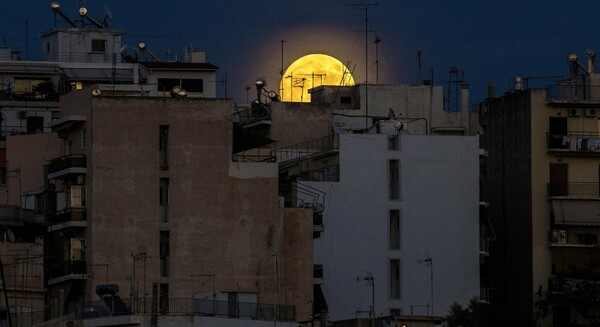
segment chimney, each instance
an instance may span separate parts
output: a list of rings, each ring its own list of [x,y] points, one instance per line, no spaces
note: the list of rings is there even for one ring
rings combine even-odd
[[[490,98],[494,98],[494,92],[495,86],[493,82],[489,82],[488,87],[488,96],[486,97]]]

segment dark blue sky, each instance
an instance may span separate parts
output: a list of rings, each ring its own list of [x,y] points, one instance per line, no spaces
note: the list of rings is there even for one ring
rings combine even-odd
[[[428,78],[432,69],[436,85],[447,80],[450,67],[459,66],[464,69],[465,81],[471,85],[471,103],[479,102],[485,97],[488,82],[495,82],[497,96],[510,88],[509,78],[514,76],[537,77],[568,74],[567,55],[574,50],[584,62],[586,48],[599,50],[600,1],[593,0],[569,1],[547,0],[460,1],[380,0],[378,6],[369,10],[369,29],[375,31],[382,41],[379,45],[379,83],[415,84],[419,81],[417,51],[422,48],[422,79]],[[331,55],[354,68],[355,81],[365,81],[365,44],[364,29],[364,10],[354,9],[348,3],[363,3],[376,1],[316,0],[211,1],[151,0],[86,0],[89,15],[101,21],[105,3],[115,17],[110,25],[127,33],[124,42],[132,49],[143,40],[157,56],[164,58],[169,49],[172,56],[190,44],[206,53],[207,61],[220,67],[217,80],[227,79],[227,95],[240,104],[246,101],[245,86],[252,86],[257,77],[267,77],[268,89],[278,90],[281,61],[281,40],[284,39],[284,66],[288,65],[300,56],[317,52]],[[49,1],[31,0],[2,0],[3,7],[0,13],[0,42],[20,51],[23,58],[38,59],[41,49],[38,33],[53,26],[53,16]],[[376,77],[374,33],[369,33],[369,81],[374,82]],[[64,13],[77,19],[78,0],[60,0]],[[532,78],[530,85],[540,86],[551,82]],[[218,83],[219,97],[224,95],[224,83]],[[28,51],[25,21],[28,21]],[[65,25],[59,17],[59,24]]]

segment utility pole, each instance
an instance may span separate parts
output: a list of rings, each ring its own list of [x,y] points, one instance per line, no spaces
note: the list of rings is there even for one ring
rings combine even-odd
[[[365,30],[364,28],[365,36],[365,133],[367,132],[368,126],[368,116],[369,118],[368,111],[368,33],[372,31],[368,29],[368,10],[373,6],[378,6],[378,3],[356,3],[354,4],[349,4],[355,9],[364,9],[365,13]]]
[[[378,50],[379,44],[382,40],[376,35],[374,43],[375,43],[376,49],[376,82],[377,86],[379,84],[378,71],[379,64],[378,57]]]

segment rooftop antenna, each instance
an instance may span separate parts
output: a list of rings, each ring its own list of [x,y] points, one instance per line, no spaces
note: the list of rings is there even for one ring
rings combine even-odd
[[[368,128],[368,69],[368,33],[372,31],[368,29],[368,11],[371,7],[378,6],[378,3],[354,3],[350,5],[355,9],[364,9],[365,13],[365,30],[364,28],[365,36],[365,133]]]
[[[417,51],[418,63],[419,84],[420,83],[422,82],[421,67],[421,58],[423,51],[422,49],[418,49]]]
[[[379,77],[378,70],[379,65],[378,56],[378,51],[379,43],[382,41],[376,34],[374,43],[376,47],[376,84],[379,84],[379,80],[378,75]]]
[[[284,68],[284,43],[287,41],[282,39],[281,41],[280,39],[281,45],[281,66],[280,75],[283,80]],[[283,83],[284,82],[280,83],[280,94],[283,94]]]
[[[108,28],[109,27],[108,22],[108,20],[113,21],[114,19],[114,17],[111,10],[110,9],[106,4],[103,5],[105,14],[102,21],[102,26],[103,24],[104,28]]]

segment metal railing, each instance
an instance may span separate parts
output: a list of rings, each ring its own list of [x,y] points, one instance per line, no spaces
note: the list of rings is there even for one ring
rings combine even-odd
[[[83,155],[72,155],[68,156],[65,156],[51,160],[50,164],[48,166],[48,174],[54,173],[68,168],[75,167],[86,167],[86,157]]]
[[[600,133],[594,132],[569,132],[562,134],[552,134],[548,132],[547,134],[547,146],[549,150],[559,150],[571,152],[586,153],[593,152],[600,153]]]
[[[86,274],[87,270],[86,261],[82,260],[73,260],[71,261],[67,261],[54,264],[49,267],[48,274],[48,279],[54,279],[65,276],[71,275],[73,274],[82,275]]]
[[[254,122],[264,120],[268,120],[271,118],[271,114],[269,108],[264,105],[259,105],[252,108],[247,109],[236,112],[233,114],[233,118],[238,124],[242,126]]]
[[[277,160],[280,164],[289,161],[316,154],[339,149],[339,134],[332,135],[289,146],[274,150],[277,156]]]
[[[600,183],[584,182],[548,182],[547,185],[547,197],[568,197],[577,198],[596,199],[600,199]]]
[[[47,214],[47,223],[60,223],[72,221],[86,221],[87,219],[86,208],[76,208],[71,207],[55,212],[49,211]]]
[[[592,85],[577,84],[573,85],[552,85],[546,86],[546,101],[587,101],[591,100],[600,101],[600,85]]]
[[[219,316],[224,317],[261,320],[295,321],[295,306],[243,302],[225,301],[206,299],[174,298],[162,298],[158,300],[157,313],[162,315],[175,314],[198,315]],[[141,298],[139,299],[121,299],[127,308],[127,310],[119,310],[119,312],[112,312],[105,302],[101,301],[95,301],[87,302],[84,306],[84,318],[100,317],[124,314],[152,314],[152,298]]]

